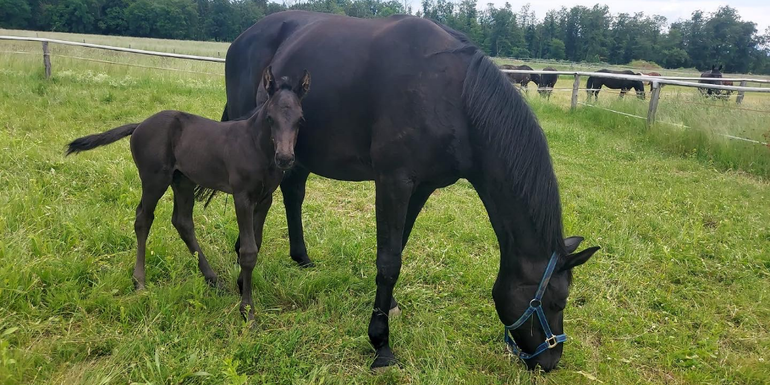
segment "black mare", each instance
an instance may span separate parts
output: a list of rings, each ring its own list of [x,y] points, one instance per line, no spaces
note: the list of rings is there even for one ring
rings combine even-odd
[[[723,83],[722,81],[716,79],[720,79],[724,76],[721,72],[723,67],[721,64],[717,69],[716,65],[713,65],[710,71],[708,71],[701,73],[700,77],[705,79],[699,80],[699,83],[705,84],[722,85]],[[710,97],[718,97],[722,94],[722,90],[707,88],[697,88],[703,96]]]
[[[401,268],[402,253],[419,212],[433,191],[464,178],[472,183],[487,211],[500,245],[499,271],[492,292],[499,319],[509,326],[526,311],[553,253],[558,257],[556,268],[541,302],[553,333],[563,333],[563,313],[569,292],[572,268],[586,262],[598,247],[574,253],[582,237],[564,239],[559,191],[544,133],[530,108],[499,69],[461,34],[428,20],[404,15],[378,19],[363,19],[301,11],[289,11],[268,15],[238,37],[228,49],[226,65],[227,103],[222,120],[242,117],[265,99],[261,91],[255,101],[262,69],[271,64],[276,72],[289,73],[306,68],[313,74],[313,91],[302,101],[305,120],[295,146],[296,162],[281,184],[288,221],[291,257],[300,264],[310,263],[303,237],[301,210],[309,172],[339,180],[353,181],[374,180],[376,192],[377,289],[367,334],[376,351],[373,369],[396,363],[389,341],[388,311]],[[545,331],[528,323],[512,331],[511,335],[520,349],[531,354],[545,339]],[[529,368],[553,369],[561,358],[563,345],[559,344],[526,362]]]
[[[645,89],[642,81],[638,80],[632,80],[607,78],[596,76],[590,76],[587,81],[586,86],[589,101],[592,95],[596,101],[598,99],[598,95],[602,87],[605,86],[611,89],[621,89],[620,97],[624,97],[627,91],[634,88],[639,99],[645,99]],[[636,75],[641,75],[629,70],[617,71],[602,69],[595,72],[613,74]]]
[[[539,76],[538,87],[538,91],[541,96],[546,96],[549,100],[553,89],[558,79],[559,75],[555,74],[540,74]],[[548,67],[543,70],[546,71],[557,71],[556,68]]]

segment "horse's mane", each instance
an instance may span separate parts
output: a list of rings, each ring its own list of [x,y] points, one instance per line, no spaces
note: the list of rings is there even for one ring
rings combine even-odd
[[[524,99],[493,62],[463,34],[434,21],[440,27],[460,42],[463,47],[454,51],[473,51],[463,87],[463,97],[471,124],[485,138],[490,150],[495,152],[505,170],[507,180],[501,182],[511,187],[515,193],[529,208],[528,214],[541,238],[542,244],[550,252],[556,251],[562,255],[566,253],[563,234],[561,207],[556,177],[552,165],[546,138],[534,114]]]

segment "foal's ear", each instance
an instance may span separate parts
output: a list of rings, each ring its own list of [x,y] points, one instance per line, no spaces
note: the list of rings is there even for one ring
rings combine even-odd
[[[273,75],[271,66],[269,66],[263,71],[262,78],[263,84],[267,92],[270,97],[273,95],[276,90],[275,78]]]
[[[594,253],[600,249],[600,247],[596,246],[584,250],[578,253],[568,255],[565,259],[565,261],[561,269],[563,271],[569,270],[573,268],[581,265],[588,261]]]
[[[565,238],[564,242],[565,244],[567,253],[571,254],[572,253],[578,248],[580,244],[584,239],[583,237],[577,236],[573,236],[571,237]]]
[[[301,100],[308,92],[310,87],[311,79],[310,73],[305,69],[302,77],[299,81],[297,85],[295,86],[294,91]]]

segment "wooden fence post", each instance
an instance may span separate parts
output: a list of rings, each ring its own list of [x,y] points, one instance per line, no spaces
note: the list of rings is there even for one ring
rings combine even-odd
[[[740,90],[738,94],[736,99],[736,103],[739,104],[741,104],[743,99],[744,99],[744,91]],[[745,81],[747,80],[743,80],[740,84],[741,87],[745,87],[747,82]]]
[[[575,73],[575,78],[573,86],[571,102],[571,110],[575,110],[577,108],[578,98],[578,93],[580,82],[580,75],[576,74]]]
[[[43,51],[43,55],[45,70],[45,77],[46,79],[50,78],[51,74],[51,69],[50,54],[49,50],[48,43],[47,41],[43,41],[42,44]]]
[[[647,126],[650,127],[655,123],[656,113],[660,96],[661,86],[657,81],[653,81],[653,90],[651,95],[651,99],[649,105],[647,120]]]

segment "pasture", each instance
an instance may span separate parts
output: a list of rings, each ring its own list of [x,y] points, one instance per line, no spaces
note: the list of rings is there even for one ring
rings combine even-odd
[[[220,291],[208,288],[170,221],[172,204],[170,192],[160,202],[148,245],[146,292],[136,293],[130,278],[135,254],[133,219],[141,188],[126,140],[86,154],[64,158],[64,147],[71,139],[142,119],[162,109],[178,109],[218,119],[224,104],[223,65],[52,46],[53,78],[44,80],[39,44],[0,42],[0,50],[33,53],[0,55],[0,333],[0,384],[222,383],[400,383],[545,384],[549,383],[766,384],[770,378],[770,193],[767,169],[736,165],[737,155],[767,167],[767,148],[732,142],[660,125],[647,132],[642,121],[586,107],[570,113],[559,100],[541,101],[530,89],[530,101],[547,135],[560,185],[567,235],[585,235],[587,245],[602,245],[602,250],[576,273],[564,321],[568,340],[559,369],[547,375],[528,372],[505,353],[502,331],[490,294],[499,258],[494,234],[478,197],[466,181],[435,192],[418,219],[404,255],[404,266],[395,292],[404,313],[391,322],[394,349],[403,366],[375,376],[368,370],[373,356],[366,332],[375,286],[374,184],[346,183],[310,176],[304,210],[307,243],[316,268],[300,270],[288,256],[288,238],[281,196],[277,193],[265,226],[265,240],[254,274],[256,328],[251,331],[238,315],[237,267],[232,247],[238,231],[231,199],[220,195],[206,210],[199,204],[194,211],[199,240],[212,265],[228,286]],[[630,97],[623,101],[604,93],[608,108],[644,110],[645,104]],[[683,105],[659,116],[667,120],[680,113],[689,126],[703,115]],[[58,55],[209,73],[175,72],[66,58]],[[198,54],[198,42],[182,42],[176,52]],[[703,126],[724,116],[715,112]]]

